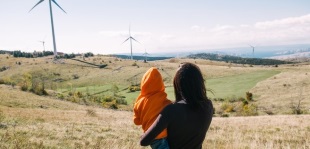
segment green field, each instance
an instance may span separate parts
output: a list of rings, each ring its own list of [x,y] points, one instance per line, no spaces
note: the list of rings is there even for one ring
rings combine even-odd
[[[218,98],[241,97],[245,97],[245,93],[255,86],[258,82],[262,81],[279,73],[281,71],[269,70],[261,70],[254,72],[246,73],[238,75],[229,76],[217,78],[209,79],[206,80],[206,88],[213,90],[214,96],[211,92],[207,92],[209,98]],[[73,88],[72,90],[79,91],[83,93],[88,93],[92,95],[108,95],[112,94],[111,89],[112,85],[101,85],[103,86],[97,85],[99,86],[93,86]],[[126,86],[118,85],[119,90],[118,95],[125,96],[128,103],[128,105],[132,105],[135,100],[140,92],[128,92],[128,89],[126,89]],[[166,92],[168,95],[168,99],[174,101],[175,99],[174,94],[174,90],[172,86],[166,87]],[[65,89],[60,89],[63,94],[71,90],[69,86]]]
[[[206,80],[206,87],[209,89],[213,90],[214,94],[214,96],[212,93],[208,92],[208,97],[215,98],[221,98],[234,97],[232,96],[239,97],[245,97],[245,93],[247,92],[257,84],[257,83],[266,79],[280,73],[280,71],[270,70],[261,70],[254,72],[241,74],[239,75],[228,76],[219,78],[209,79]]]
[[[213,90],[214,94],[207,92],[209,98],[217,98],[238,97],[245,97],[245,93],[255,86],[257,83],[273,76],[280,73],[280,71],[270,70],[262,70],[254,72],[237,75],[223,77],[211,79],[207,79],[206,82],[206,87]],[[139,92],[130,93],[122,92],[122,95],[126,96],[127,102],[131,104],[135,99],[138,96]],[[168,95],[168,99],[172,100],[173,102],[175,99],[174,94],[174,90],[172,86],[170,86],[166,88],[166,92]]]

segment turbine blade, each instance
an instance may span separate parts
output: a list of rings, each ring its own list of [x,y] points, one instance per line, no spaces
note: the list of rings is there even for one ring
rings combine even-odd
[[[52,0],[62,11],[66,13],[66,11],[60,7],[60,4],[59,6],[55,0]]]
[[[131,38],[127,38],[122,44],[126,42],[126,41],[130,39]]]
[[[31,11],[33,10],[31,9],[33,9],[42,2],[45,0],[41,0],[33,7],[32,7],[28,13]]]
[[[132,37],[129,37],[132,39],[137,42],[141,44],[141,43]]]

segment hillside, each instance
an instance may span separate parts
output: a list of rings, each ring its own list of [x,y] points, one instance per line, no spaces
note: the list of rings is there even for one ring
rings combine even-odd
[[[147,56],[148,55],[144,56],[137,56],[133,55],[133,59],[136,60],[140,60],[144,61],[145,60],[150,61],[163,60],[173,58],[171,57],[161,57]],[[113,55],[110,55],[116,57],[123,59],[129,59],[129,56],[128,55],[124,55],[117,54]]]
[[[0,68],[5,68],[0,73],[0,84],[6,84],[20,87],[28,83],[28,89],[30,89],[32,84],[36,84],[39,88],[43,86],[49,94],[49,97],[65,100],[85,105],[93,105],[120,109],[125,110],[131,110],[133,102],[139,93],[139,84],[143,74],[152,66],[158,67],[163,77],[166,86],[166,90],[169,99],[174,100],[174,93],[172,85],[173,77],[180,63],[186,61],[196,63],[201,69],[206,81],[206,85],[208,89],[213,90],[213,95],[210,91],[206,94],[213,100],[218,115],[239,115],[242,110],[240,106],[241,102],[241,98],[246,98],[246,92],[250,92],[254,95],[250,105],[255,105],[255,115],[278,114],[292,114],[299,102],[299,108],[305,113],[310,113],[310,91],[310,78],[309,80],[310,67],[309,63],[279,65],[278,67],[244,65],[200,59],[171,59],[147,62],[139,61],[127,60],[109,56],[98,56],[86,58],[84,63],[82,57],[77,57],[78,61],[66,59],[53,63],[52,57],[32,58],[14,58],[10,56],[0,54]],[[234,108],[227,113],[226,106]],[[100,65],[107,65],[103,68],[99,68]]]
[[[244,58],[236,56],[225,55],[221,54],[205,53],[200,53],[198,54],[192,54],[187,56],[188,58],[201,59],[206,59],[214,61],[222,61],[228,63],[244,64],[257,65],[273,65],[288,64],[292,64],[293,62],[281,60],[273,59],[254,58]]]
[[[309,117],[310,101],[310,81],[309,77],[310,67],[309,63],[282,65],[277,67],[261,66],[251,66],[199,59],[170,59],[145,63],[138,61],[126,60],[114,57],[98,56],[86,58],[84,63],[82,58],[77,57],[80,61],[65,59],[53,63],[52,57],[34,58],[16,58],[6,55],[0,55],[0,148],[119,148],[140,148],[138,141],[142,132],[141,128],[132,124],[132,104],[140,91],[129,92],[129,86],[134,85],[139,85],[139,81],[146,70],[152,66],[158,67],[164,79],[169,99],[174,100],[172,84],[173,76],[180,63],[185,61],[195,63],[199,66],[206,80],[207,88],[213,90],[213,95],[210,91],[206,94],[213,100],[216,113],[202,148],[251,148],[255,149],[266,148],[309,148],[310,124]],[[33,83],[43,82],[48,95],[37,95],[30,91],[22,91],[21,89],[24,83],[29,83],[27,80]],[[110,109],[114,103],[110,103],[102,100],[107,97],[113,97],[113,93],[119,97],[125,97],[127,104],[117,104],[119,110]],[[247,92],[253,93],[253,100],[249,102],[249,106],[241,107],[242,103],[239,98],[245,98]],[[293,111],[298,105],[304,115],[293,115]],[[98,65],[108,64],[103,69],[87,63]],[[248,117],[234,117],[241,114]],[[241,110],[248,107],[247,111]],[[249,116],[251,114],[260,116]]]
[[[138,141],[142,133],[142,129],[132,123],[132,111],[126,111],[112,110],[91,106],[85,106],[44,96],[39,96],[28,92],[24,92],[10,86],[0,85],[0,148],[58,148],[62,149],[85,148],[111,148],[116,149],[141,148]],[[308,148],[310,145],[307,140],[310,140],[310,115],[301,115],[297,116],[293,115],[283,115],[280,116],[233,117],[227,118],[214,117],[203,145],[204,149],[244,148],[251,148],[255,149],[266,148]]]

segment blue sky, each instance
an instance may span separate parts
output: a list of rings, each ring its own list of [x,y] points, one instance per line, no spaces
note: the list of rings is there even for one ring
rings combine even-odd
[[[56,35],[57,50],[68,53],[72,52],[77,53],[89,52],[106,54],[115,53],[129,53],[130,49],[129,42],[121,44],[128,36],[128,29],[130,23],[132,36],[141,43],[133,43],[133,53],[142,53],[146,50],[149,53],[179,52],[193,50],[239,47],[247,47],[249,44],[262,46],[292,44],[310,44],[310,0],[211,0],[152,0],[94,0],[90,1],[74,0],[56,0],[59,5],[68,13],[63,13],[57,6],[53,4],[54,23]],[[40,0],[0,0],[0,49],[11,50],[34,51],[43,51],[43,46],[39,41],[45,40],[46,50],[52,50],[52,37],[48,3],[48,0],[44,1],[29,13],[27,12]]]

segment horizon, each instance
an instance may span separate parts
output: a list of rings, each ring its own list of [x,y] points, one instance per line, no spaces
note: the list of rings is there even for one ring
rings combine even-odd
[[[304,0],[298,1],[299,3],[287,0],[268,1],[268,0],[249,2],[243,0],[229,1],[195,1],[195,3],[186,1],[164,1],[148,2],[132,1],[128,2],[123,0],[110,2],[111,1],[95,1],[91,3],[85,3],[85,1],[67,1],[59,0],[57,2],[68,14],[63,13],[56,5],[52,4],[56,37],[57,51],[68,53],[80,53],[91,52],[95,54],[107,54],[130,53],[130,49],[129,42],[123,43],[129,36],[128,31],[130,24],[131,28],[131,35],[142,44],[133,42],[133,55],[146,52],[149,53],[170,53],[194,51],[201,49],[211,50],[212,49],[228,49],[238,47],[248,48],[251,51],[250,45],[259,46],[291,45],[300,44],[310,44],[310,10],[306,7],[310,5],[310,1]],[[2,22],[0,30],[0,49],[9,50],[19,50],[28,52],[39,51],[43,51],[43,47],[41,41],[45,41],[45,45],[46,51],[53,51],[50,20],[47,0],[44,1],[37,6],[29,13],[27,12],[40,0],[30,0],[28,1],[19,1],[17,6],[15,1],[2,1],[0,7],[0,20],[7,20]]]
[[[147,53],[148,57],[185,57],[192,54],[208,53],[235,56],[245,58],[258,58],[274,58],[279,56],[304,57],[310,57],[310,44],[295,44],[291,45],[281,45],[263,46],[259,46],[255,47],[255,51],[254,56],[251,50],[247,47],[233,47],[229,48],[207,49],[186,50],[179,52],[176,51],[174,52],[163,52]],[[118,53],[104,53],[106,54],[98,53],[94,53],[90,51],[77,52],[73,52],[69,53],[61,51],[57,51],[58,53],[71,54],[81,54],[90,52],[96,55],[113,55],[126,56],[130,57],[130,52]],[[28,53],[39,52],[43,52],[41,51],[32,51],[12,50],[0,49],[0,51],[19,51]],[[133,53],[134,58],[135,57],[145,57],[145,53],[140,52],[138,53]],[[299,56],[295,54],[301,53],[304,53],[305,51],[306,53]],[[45,51],[54,52],[51,50],[47,50]]]

